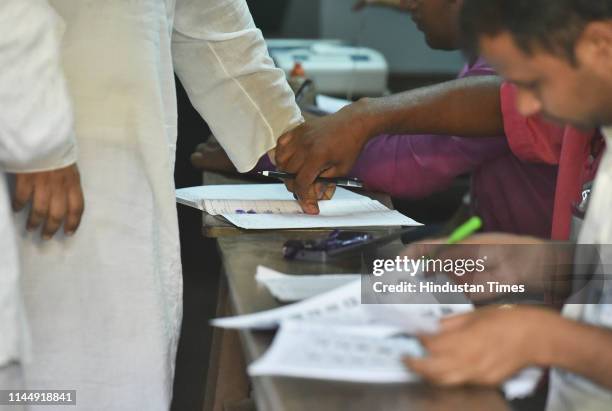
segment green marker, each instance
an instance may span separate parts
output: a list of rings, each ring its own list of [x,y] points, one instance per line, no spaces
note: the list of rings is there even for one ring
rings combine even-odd
[[[447,241],[446,245],[451,245],[456,244],[466,239],[476,232],[481,229],[483,224],[481,218],[477,216],[474,216],[467,221],[452,232]]]
[[[472,217],[463,224],[454,230],[450,235],[448,239],[445,244],[440,245],[435,248],[433,255],[439,255],[441,251],[452,245],[454,245],[463,241],[482,228],[483,223],[479,216]],[[435,259],[430,255],[423,256],[426,260],[430,260]]]

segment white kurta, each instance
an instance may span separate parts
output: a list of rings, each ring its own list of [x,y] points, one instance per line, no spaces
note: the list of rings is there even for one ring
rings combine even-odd
[[[63,47],[63,63],[75,107],[76,133],[79,146],[79,164],[86,205],[81,227],[73,237],[43,242],[31,235],[23,233],[24,268],[26,303],[33,332],[34,363],[25,369],[26,384],[39,388],[76,389],[78,410],[166,410],[170,402],[175,356],[182,309],[182,285],[173,176],[177,124],[174,71],[178,74],[191,99],[240,170],[245,171],[254,166],[261,155],[274,146],[279,135],[303,121],[281,70],[274,69],[261,34],[254,26],[244,0],[53,0],[49,1],[67,23]]]
[[[603,132],[607,141],[607,148],[599,167],[588,209],[587,215],[580,234],[579,243],[583,244],[598,245],[602,274],[605,275],[600,295],[594,295],[599,301],[588,301],[590,304],[573,304],[565,306],[563,312],[565,316],[597,326],[612,329],[612,274],[610,270],[612,266],[612,165],[612,128],[604,128]],[[612,409],[612,391],[601,386],[597,385],[583,377],[561,370],[552,370],[547,411],[606,411]]]
[[[26,326],[19,282],[19,258],[13,220],[4,171],[19,172],[52,169],[66,166],[75,162],[75,149],[72,128],[72,112],[65,82],[59,60],[60,21],[44,0],[3,0],[0,5],[0,242],[0,390],[19,385],[19,371],[14,364],[10,370],[3,367],[21,362],[27,357],[28,349]]]

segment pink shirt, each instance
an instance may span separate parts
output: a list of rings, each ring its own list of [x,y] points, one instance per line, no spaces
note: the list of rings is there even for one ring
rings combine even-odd
[[[501,99],[504,122],[504,128],[511,148],[515,155],[525,160],[559,165],[555,196],[551,235],[553,240],[565,240],[569,239],[573,204],[579,201],[583,184],[594,179],[603,150],[604,142],[600,134],[595,131],[580,131],[570,127],[562,127],[554,125],[538,117],[527,118],[518,113],[516,106],[516,87],[506,82],[501,89]]]

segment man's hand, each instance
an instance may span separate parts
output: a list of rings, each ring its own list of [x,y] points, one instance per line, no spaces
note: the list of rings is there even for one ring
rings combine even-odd
[[[79,172],[76,164],[65,168],[44,172],[26,173],[16,174],[16,184],[13,199],[13,209],[18,212],[31,202],[31,208],[27,224],[28,231],[33,231],[43,224],[42,235],[43,239],[50,239],[63,224],[65,235],[72,235],[78,228],[84,208],[84,201]]]
[[[473,260],[484,259],[484,271],[469,273],[461,276],[450,275],[451,279],[459,283],[482,284],[487,292],[467,295],[473,301],[484,301],[500,296],[489,292],[488,282],[497,282],[507,285],[523,285],[528,293],[541,293],[553,290],[565,296],[569,292],[570,282],[569,278],[573,254],[568,246],[549,242],[538,238],[508,234],[487,233],[473,236],[461,243],[451,246],[445,245],[446,240],[431,240],[421,243],[415,243],[406,248],[403,254],[413,259],[417,259],[423,256],[430,256],[444,260]]]
[[[428,352],[428,356],[424,358],[406,358],[405,363],[411,370],[421,375],[427,380],[439,385],[450,386],[468,384],[491,386],[497,386],[522,369],[532,365],[546,365],[548,342],[548,332],[559,323],[561,317],[551,310],[524,306],[509,308],[491,308],[481,309],[471,313],[447,318],[442,320],[440,333],[436,335],[420,336],[420,340]]]
[[[314,184],[316,177],[332,177],[345,176],[351,169],[370,135],[363,121],[366,109],[366,102],[360,101],[344,108],[336,114],[309,121],[281,136],[278,141],[276,149],[276,164],[280,170],[298,175],[295,180],[287,182],[288,189],[295,193],[304,211],[310,214],[319,214],[317,201],[325,197],[333,188]]]

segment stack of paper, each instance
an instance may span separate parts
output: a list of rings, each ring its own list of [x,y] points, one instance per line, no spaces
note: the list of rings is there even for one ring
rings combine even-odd
[[[361,304],[361,280],[356,281],[297,303],[257,313],[213,320],[212,324],[219,327],[235,329],[279,329],[271,347],[263,356],[249,366],[248,372],[252,376],[270,375],[371,383],[400,383],[417,381],[418,377],[403,365],[402,359],[407,356],[423,356],[427,354],[417,340],[408,336],[424,333],[437,332],[441,317],[473,311],[472,304]],[[527,369],[504,384],[505,395],[510,399],[527,396],[534,390],[541,375],[538,369]]]
[[[426,353],[417,339],[399,335],[374,327],[333,326],[322,324],[287,321],[282,324],[269,350],[260,358],[249,366],[248,373],[252,376],[280,376],[376,384],[409,383],[419,381],[420,377],[406,368],[402,360],[407,357],[424,357]],[[503,384],[503,389],[507,399],[523,398],[533,393],[542,375],[541,369],[527,368]]]
[[[262,266],[258,266],[255,279],[266,287],[274,297],[283,302],[293,302],[303,300],[323,293],[353,282],[362,276],[359,274],[336,274],[314,275],[289,275],[278,272]]]
[[[177,202],[202,210],[212,215],[220,215],[236,226],[247,229],[291,229],[314,228],[385,226],[415,226],[420,224],[396,211],[392,210],[375,200],[338,187],[333,199],[319,202],[320,215],[305,215],[297,202],[283,184],[250,184],[245,185],[202,186],[176,190]]]
[[[251,376],[271,375],[371,383],[399,383],[417,381],[418,377],[403,366],[402,358],[408,356],[420,357],[424,355],[423,349],[416,339],[401,336],[397,337],[380,338],[385,335],[374,331],[371,336],[364,332],[373,329],[366,327],[356,327],[344,326],[330,327],[326,325],[291,321],[283,323],[279,330],[270,349],[258,360],[249,367],[248,371]]]
[[[297,303],[257,313],[239,316],[215,319],[212,324],[219,327],[235,329],[274,329],[286,321],[292,320],[297,321],[326,323],[335,326],[342,326],[377,327],[376,331],[385,333],[406,333],[413,334],[425,332],[433,332],[437,330],[439,320],[442,316],[468,312],[473,309],[472,304],[405,304],[381,305],[375,304],[369,305],[361,304],[361,280],[356,280],[346,285]]]

